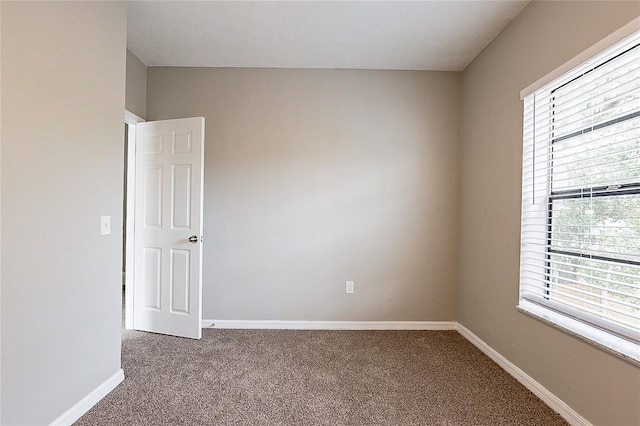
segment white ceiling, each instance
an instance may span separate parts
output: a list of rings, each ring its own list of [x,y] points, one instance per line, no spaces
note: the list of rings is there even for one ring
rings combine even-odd
[[[461,71],[524,7],[529,1],[265,1],[129,1],[128,6],[128,49],[148,66],[249,67],[291,68],[401,69]]]

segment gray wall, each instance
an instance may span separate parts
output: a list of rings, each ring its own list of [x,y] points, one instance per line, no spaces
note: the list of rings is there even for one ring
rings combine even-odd
[[[601,425],[640,425],[640,370],[616,358],[516,311],[518,301],[522,134],[522,103],[518,97],[521,90],[640,14],[640,2],[533,2],[468,66],[463,75],[463,89],[461,165],[460,244],[458,303],[459,321],[495,349],[592,422]]]
[[[125,80],[126,4],[119,2],[15,3],[2,1],[1,48],[2,156],[1,160],[2,226],[1,386],[2,424],[48,424],[120,369],[120,284],[123,154],[123,119]],[[111,215],[113,236],[99,237],[99,215]]]
[[[134,54],[127,50],[126,59],[126,80],[125,103],[126,109],[131,112],[144,119],[146,118],[147,78],[147,66],[137,58]]]
[[[147,118],[153,120],[194,116],[206,116],[203,317],[209,319],[352,320],[456,320],[456,218],[457,212],[460,73],[337,70],[149,68]],[[356,281],[356,293],[345,296],[345,280]]]

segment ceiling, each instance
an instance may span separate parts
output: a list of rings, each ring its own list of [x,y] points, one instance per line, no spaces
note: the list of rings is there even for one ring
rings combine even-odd
[[[529,1],[476,1],[229,1],[128,1],[128,49],[148,66],[304,68],[387,69],[461,71],[526,5]]]

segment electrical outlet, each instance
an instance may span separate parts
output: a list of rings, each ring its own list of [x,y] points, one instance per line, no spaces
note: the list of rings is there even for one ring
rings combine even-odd
[[[353,294],[355,291],[355,285],[354,281],[346,281],[345,286],[345,292],[348,294]]]

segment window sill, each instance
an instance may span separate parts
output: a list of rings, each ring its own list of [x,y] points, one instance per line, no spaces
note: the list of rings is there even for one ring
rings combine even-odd
[[[621,359],[635,366],[640,367],[640,345],[616,336],[576,320],[522,299],[517,307],[518,311],[532,317],[585,342]]]

